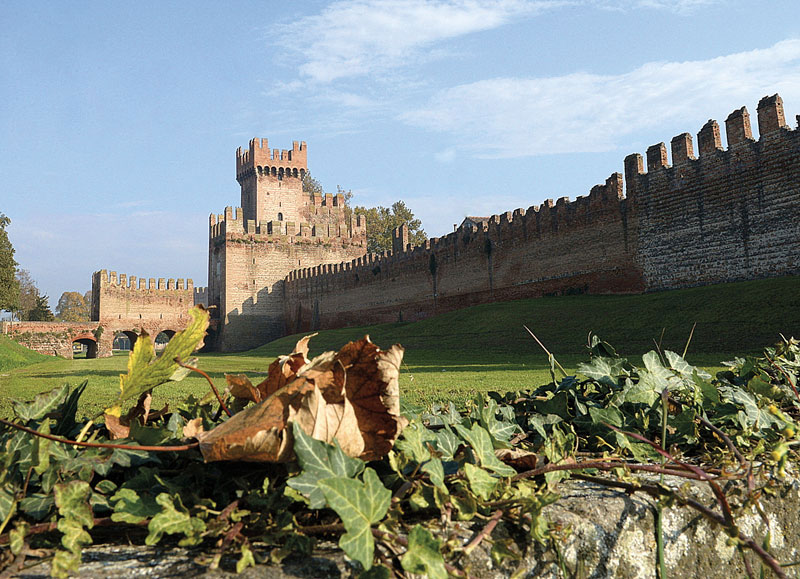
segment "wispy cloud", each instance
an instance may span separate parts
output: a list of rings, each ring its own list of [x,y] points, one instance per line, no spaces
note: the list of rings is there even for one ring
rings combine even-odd
[[[431,55],[426,50],[439,41],[498,27],[522,16],[530,16],[552,8],[576,2],[565,0],[496,0],[492,1],[462,0],[433,1],[421,0],[342,0],[331,4],[318,14],[312,15],[279,29],[277,43],[287,50],[299,52],[302,63],[299,68],[299,75],[307,81],[326,83],[343,78],[360,76],[417,63]],[[284,88],[297,88],[297,82],[288,82]]]
[[[515,157],[554,153],[607,151],[616,148],[622,137],[672,121],[697,121],[699,115],[707,115],[711,111],[732,110],[746,104],[752,108],[760,97],[778,91],[786,99],[800,102],[800,38],[780,42],[769,48],[739,53],[702,61],[649,63],[625,74],[603,75],[580,73],[544,78],[496,78],[458,86],[437,93],[426,106],[402,115],[402,120],[416,126],[451,134],[456,146],[463,150],[480,148],[480,155],[494,157]]]

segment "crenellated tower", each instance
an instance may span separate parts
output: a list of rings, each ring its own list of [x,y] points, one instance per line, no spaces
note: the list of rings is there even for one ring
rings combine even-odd
[[[241,189],[241,207],[227,207],[224,213],[209,216],[209,283],[207,299],[215,321],[217,335],[212,338],[217,348],[226,351],[249,349],[281,336],[285,333],[284,304],[284,279],[292,270],[348,261],[366,254],[366,227],[364,218],[349,215],[342,195],[317,195],[303,191],[303,179],[308,171],[306,143],[295,141],[291,150],[270,149],[267,139],[251,139],[248,148],[236,150],[236,177]]]

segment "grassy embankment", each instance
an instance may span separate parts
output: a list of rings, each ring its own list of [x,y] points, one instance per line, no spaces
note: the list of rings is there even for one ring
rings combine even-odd
[[[522,326],[527,324],[570,372],[585,357],[585,346],[590,329],[635,363],[660,340],[662,348],[682,352],[693,324],[698,322],[687,357],[690,362],[716,373],[724,361],[741,354],[756,353],[779,339],[779,334],[800,336],[800,277],[788,277],[633,296],[568,296],[481,305],[418,322],[390,324],[325,331],[312,340],[312,356],[369,333],[373,341],[384,348],[398,342],[407,349],[401,376],[401,392],[410,402],[422,404],[450,400],[460,403],[478,391],[523,389],[550,382],[547,358]],[[76,385],[86,378],[90,383],[83,398],[87,413],[98,411],[118,394],[119,374],[125,372],[126,355],[94,360],[53,360],[0,372],[0,415],[10,414],[9,398],[26,399],[65,381]],[[210,373],[219,387],[224,386],[224,373],[248,372],[255,381],[277,355],[289,353],[299,336],[289,336],[248,352],[236,354],[209,354],[200,356],[199,366]],[[200,396],[208,390],[204,379],[192,376],[182,382],[163,386],[155,392],[154,406],[177,402],[190,393]],[[6,355],[7,342],[0,342],[0,370]]]

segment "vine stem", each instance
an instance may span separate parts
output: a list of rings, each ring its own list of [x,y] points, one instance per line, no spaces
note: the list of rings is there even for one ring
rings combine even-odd
[[[57,521],[45,523],[29,526],[26,534],[29,535],[44,533],[57,530]],[[93,527],[102,527],[116,525],[120,525],[119,521],[113,521],[110,517],[94,518],[93,521]],[[8,533],[0,535],[0,545],[5,545],[9,543],[10,538]],[[145,526],[149,523],[149,519],[138,523],[125,523],[122,525],[141,526]]]
[[[189,450],[199,446],[199,442],[192,443],[184,445],[170,446],[152,446],[130,445],[107,443],[99,443],[75,441],[40,432],[22,425],[0,418],[0,423],[15,429],[43,438],[56,442],[82,447],[148,451],[149,452],[177,452]]]
[[[487,525],[484,526],[479,533],[469,544],[465,546],[463,552],[468,555],[487,537],[490,535],[504,514],[504,510],[498,509],[493,514]]]
[[[510,480],[515,481],[530,478],[551,472],[558,471],[565,471],[582,470],[592,468],[605,471],[612,470],[618,468],[624,468],[635,471],[652,472],[658,474],[664,474],[688,479],[708,481],[713,476],[706,474],[703,477],[690,471],[665,468],[656,465],[630,464],[620,461],[587,460],[579,463],[561,464],[550,464],[534,469],[517,474]],[[737,477],[714,477],[714,480],[737,480]]]
[[[180,357],[175,357],[174,360],[179,366],[199,374],[207,380],[221,407],[229,417],[233,416],[231,412],[224,403],[218,390],[208,374],[198,368],[186,364],[181,361]]]

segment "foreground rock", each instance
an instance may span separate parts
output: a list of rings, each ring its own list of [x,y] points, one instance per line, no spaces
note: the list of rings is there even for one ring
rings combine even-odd
[[[519,545],[524,553],[521,560],[496,565],[489,556],[490,542],[485,540],[471,555],[460,560],[458,565],[476,579],[508,577],[521,571],[523,577],[563,577],[562,568],[571,577],[600,578],[651,578],[656,576],[655,503],[641,493],[631,495],[590,483],[574,481],[561,485],[561,499],[545,509],[546,516],[563,537],[555,550],[552,545]],[[724,531],[687,507],[673,507],[665,511],[663,527],[667,572],[671,579],[702,577],[736,577],[747,576],[742,558]],[[223,570],[209,571],[205,563],[209,562],[209,553],[194,549],[145,547],[125,544],[92,546],[84,551],[80,576],[89,578],[180,577],[233,577],[234,559],[223,559]],[[781,486],[774,496],[763,496],[762,502],[771,530],[771,553],[782,563],[796,561],[800,550],[800,535],[794,531],[800,516],[800,485],[795,481]],[[280,565],[266,565],[248,569],[239,576],[243,578],[326,577],[352,577],[358,573],[332,541],[319,541],[313,557],[290,557]],[[753,506],[734,513],[741,532],[762,541],[768,528]],[[694,484],[690,494],[719,512],[706,485]],[[480,530],[481,524],[462,524],[454,529],[465,545]],[[44,563],[21,572],[16,576],[30,578],[49,576],[49,565]],[[498,539],[507,537],[514,531],[499,525],[491,535]],[[757,575],[761,561],[748,551],[747,555]],[[734,488],[729,496],[738,496]],[[518,541],[525,539],[511,535]]]

